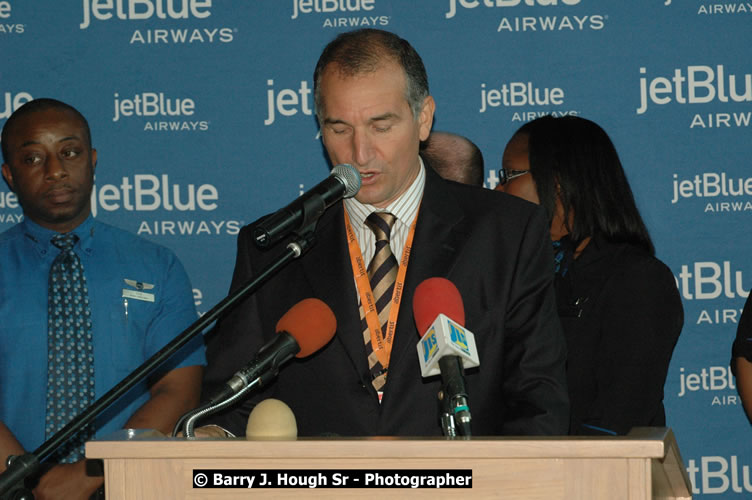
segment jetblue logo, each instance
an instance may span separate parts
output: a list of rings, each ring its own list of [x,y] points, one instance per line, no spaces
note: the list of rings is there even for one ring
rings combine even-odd
[[[752,492],[752,487],[750,469],[752,468],[749,464],[745,464],[737,455],[732,455],[728,458],[720,456],[701,456],[699,460],[693,459],[688,460],[687,471],[693,486],[693,494],[715,495],[730,492],[739,494]],[[745,495],[732,495],[736,498],[743,498]]]
[[[118,93],[114,93],[114,114],[112,121],[117,122],[122,116],[127,117],[134,116],[193,116],[195,109],[195,102],[189,98],[167,98],[163,92],[144,92],[136,95],[132,99],[120,98]]]
[[[744,288],[743,270],[732,266],[731,261],[710,262],[695,262],[691,265],[682,265],[680,273],[675,278],[678,289],[685,300],[712,300],[724,297],[730,299],[740,298],[745,299],[749,294],[749,290]]]
[[[678,174],[673,174],[673,194],[670,203],[675,204],[686,199],[698,198],[704,205],[704,213],[733,212],[752,212],[752,202],[749,198],[752,194],[752,177],[734,177],[724,172],[707,172],[702,174],[698,174],[688,178],[679,178]],[[709,198],[721,198],[720,202]],[[752,119],[752,112],[748,113]],[[704,202],[702,198],[708,198]]]
[[[733,197],[752,196],[752,177],[733,177],[728,175],[724,172],[717,173],[713,172],[698,174],[692,178],[680,179],[677,174],[673,174],[673,195],[670,203],[674,204],[683,198],[704,197]]]
[[[489,108],[502,106],[507,107],[536,106],[560,106],[564,104],[564,100],[565,94],[562,88],[554,87],[550,88],[544,87],[534,87],[532,82],[512,82],[508,83],[504,83],[497,88],[493,88],[486,90],[486,83],[481,83],[481,106],[479,112],[483,113]]]
[[[80,29],[85,29],[89,27],[92,19],[104,21],[114,18],[125,20],[143,21],[156,17],[160,19],[186,19],[190,17],[198,19],[208,18],[211,14],[212,0],[115,0],[83,0],[83,19],[80,25]]]
[[[353,29],[359,27],[364,28],[369,27],[388,26],[390,18],[385,15],[373,15],[376,7],[376,0],[293,0],[293,7],[292,20],[297,20],[309,15],[326,15],[321,28],[346,28]]]
[[[375,7],[375,0],[293,0],[293,13],[290,19],[297,19],[301,14],[320,13],[343,13],[367,11],[372,11]]]
[[[132,178],[123,177],[120,185],[111,184],[95,185],[91,195],[92,201],[92,214],[97,217],[98,208],[110,212],[123,209],[127,211],[155,211],[160,210],[181,212],[212,211],[218,207],[219,194],[216,186],[209,184],[203,184],[197,187],[193,184],[181,185],[171,182],[168,175],[164,174],[159,177],[149,174],[136,174]]]
[[[209,129],[209,121],[194,119],[196,104],[192,98],[184,98],[168,97],[164,92],[143,92],[130,98],[120,97],[118,93],[114,93],[114,111],[113,122],[130,117],[140,117],[155,118],[144,123],[144,131],[204,131]]]
[[[531,7],[555,6],[560,4],[563,6],[570,6],[579,4],[581,0],[563,0],[559,1],[555,0],[484,0],[449,0],[449,11],[445,13],[445,17],[449,19],[453,18],[457,12],[457,7],[468,9],[473,9],[482,6],[490,8],[515,7],[521,4]]]
[[[145,21],[152,21],[147,25],[152,25],[155,20],[206,20],[211,17],[212,0],[83,0],[83,19],[79,26],[82,30],[86,29],[95,21],[109,21],[114,19],[125,22],[135,21],[140,28],[134,30],[129,40],[129,44],[155,45],[178,44],[229,43],[234,40],[238,28],[204,26],[200,28],[185,27],[157,28],[141,28]]]
[[[735,390],[734,379],[730,366],[711,366],[696,372],[689,372],[685,373],[685,367],[680,367],[680,390],[677,396],[681,398],[690,392],[705,391],[712,391]]]
[[[423,357],[424,363],[427,363],[430,358],[435,354],[438,348],[438,344],[436,336],[435,328],[431,326],[431,328],[422,339],[421,343],[423,347]]]
[[[639,68],[639,73],[646,76],[639,77],[640,104],[636,111],[636,115],[644,114],[651,104],[664,105],[675,102],[680,105],[689,105],[713,103],[743,103],[752,102],[752,73],[734,74],[721,64],[714,67],[706,65],[690,65],[685,68],[674,68],[673,72],[653,77],[647,77],[647,68],[643,67]]]
[[[305,115],[312,115],[313,111],[313,105],[312,90],[307,81],[302,80],[298,89],[292,88],[279,89],[275,90],[273,78],[266,81],[268,86],[267,93],[267,117],[264,121],[264,126],[274,125],[276,117],[275,110],[280,116],[289,117],[295,115],[300,112]]]

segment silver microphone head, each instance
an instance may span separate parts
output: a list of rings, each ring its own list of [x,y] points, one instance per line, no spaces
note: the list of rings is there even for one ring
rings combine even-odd
[[[361,178],[359,172],[352,166],[348,164],[340,164],[333,167],[330,175],[335,177],[345,185],[345,192],[343,198],[349,198],[355,196],[361,187]]]

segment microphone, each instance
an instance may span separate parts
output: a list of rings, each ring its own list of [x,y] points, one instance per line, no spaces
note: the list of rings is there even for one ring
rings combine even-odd
[[[253,237],[256,244],[259,248],[265,248],[295,231],[308,226],[318,220],[325,210],[342,199],[352,197],[359,191],[361,184],[360,175],[356,169],[348,164],[341,164],[334,167],[328,177],[317,185],[280,210],[259,220],[254,226]]]
[[[319,350],[332,339],[336,330],[336,319],[330,308],[321,300],[314,298],[308,298],[297,303],[280,318],[275,329],[278,335],[261,347],[253,361],[238,371],[226,383],[224,388],[209,400],[213,402],[223,400],[237,393],[244,388],[256,382],[263,386],[268,380],[276,376],[280,366],[294,356],[298,358],[304,358]]]
[[[416,346],[423,378],[441,374],[442,390],[439,397],[445,409],[442,419],[442,425],[447,435],[454,436],[455,424],[461,435],[471,436],[470,426],[471,416],[467,400],[468,396],[464,380],[464,368],[479,366],[479,359],[473,334],[463,327],[465,319],[463,302],[458,290],[452,282],[444,278],[433,277],[423,281],[416,289],[413,299],[413,310],[417,328],[422,337]]]
[[[297,425],[295,417],[288,405],[281,401],[276,399],[271,398],[264,400],[257,404],[251,412],[248,419],[246,430],[246,439],[281,439],[293,439],[297,437]]]

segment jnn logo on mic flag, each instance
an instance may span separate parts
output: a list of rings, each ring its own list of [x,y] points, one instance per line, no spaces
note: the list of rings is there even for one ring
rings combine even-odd
[[[443,314],[439,314],[420,341],[417,346],[422,376],[427,377],[440,374],[439,359],[445,356],[458,356],[462,359],[464,368],[468,368],[480,365],[473,334]]]

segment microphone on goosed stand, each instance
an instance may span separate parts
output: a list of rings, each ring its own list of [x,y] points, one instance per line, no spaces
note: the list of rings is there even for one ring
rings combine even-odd
[[[212,395],[207,403],[183,415],[175,425],[173,436],[177,435],[182,426],[185,437],[194,438],[194,425],[197,420],[229,406],[235,403],[254,387],[264,386],[277,375],[281,366],[294,356],[300,358],[307,357],[325,346],[333,337],[336,330],[336,319],[330,308],[321,300],[314,298],[308,298],[297,303],[279,320],[275,328],[277,335],[261,347],[253,361],[236,372],[219,391]]]
[[[330,308],[321,300],[314,298],[308,298],[297,303],[281,317],[275,328],[277,335],[263,346],[259,350],[253,361],[239,370],[225,384],[222,390],[211,397],[209,401],[219,401],[235,394],[252,383],[263,385],[277,374],[281,365],[293,357],[304,358],[319,350],[332,339],[336,330],[336,319]]]
[[[459,291],[452,282],[444,278],[435,277],[424,280],[416,289],[413,299],[413,309],[416,325],[421,338],[416,346],[423,378],[440,375],[442,380],[442,388],[439,394],[439,400],[441,407],[441,424],[445,435],[452,437],[458,435],[471,436],[471,415],[468,402],[468,395],[464,379],[464,369],[479,366],[479,358],[473,333],[464,328],[465,315],[463,303]]]
[[[344,198],[349,198],[355,196],[361,187],[361,178],[359,172],[350,164],[341,164],[333,167],[328,177],[286,206],[273,213],[263,217],[253,223],[253,236],[256,246],[260,248],[266,248],[293,232],[316,222],[326,209]]]

